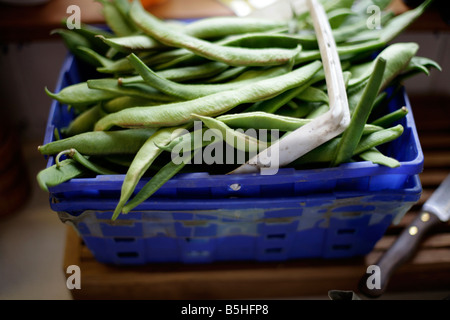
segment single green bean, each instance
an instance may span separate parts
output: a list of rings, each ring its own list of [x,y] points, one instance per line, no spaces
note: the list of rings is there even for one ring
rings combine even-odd
[[[88,132],[56,141],[50,142],[37,148],[44,155],[49,155],[56,154],[64,150],[73,148],[85,155],[97,155],[120,154],[132,154],[136,153],[146,140],[155,133],[156,129],[148,129],[128,129],[105,132],[101,131],[95,132]]]
[[[72,120],[68,127],[62,129],[62,133],[66,136],[72,136],[86,132],[92,131],[97,121],[106,114],[102,109],[101,105],[97,104],[81,113],[76,118]]]
[[[192,114],[197,118],[201,120],[209,129],[213,130],[215,134],[222,138],[221,140],[225,141],[227,143],[231,146],[239,150],[249,152],[259,152],[267,148],[271,143],[262,140],[258,140],[258,138],[240,131],[232,129],[223,122],[219,120],[209,117]],[[256,135],[256,130],[254,131],[255,135]]]
[[[173,161],[170,161],[157,172],[127,204],[123,207],[122,211],[123,215],[128,213],[150,197],[164,185],[168,181],[183,169],[189,161],[194,157],[196,152],[201,152],[197,151],[195,152],[189,153],[189,155],[184,157],[183,160],[178,163],[174,163]]]
[[[51,34],[58,34],[62,39],[65,45],[72,54],[81,60],[95,67],[100,66],[97,60],[93,58],[88,54],[87,54],[79,48],[91,48],[91,44],[88,39],[87,39],[82,35],[72,30],[64,29],[56,29],[52,30]]]
[[[121,213],[124,206],[132,195],[139,181],[154,161],[163,151],[156,145],[164,145],[183,133],[188,126],[177,126],[179,127],[162,128],[157,130],[141,147],[137,153],[127,172],[122,185],[120,199],[114,211],[112,218],[114,221]]]
[[[103,103],[101,107],[104,112],[109,113],[113,113],[129,108],[140,106],[148,106],[159,105],[162,103],[151,100],[143,98],[139,98],[128,96],[121,96],[110,100]]]
[[[118,92],[114,92],[110,91],[100,90],[89,88],[87,82],[83,82],[71,85],[64,88],[57,93],[52,93],[46,86],[45,91],[48,96],[64,104],[67,104],[75,106],[80,105],[86,105],[98,103],[100,101],[108,100],[116,97],[121,94]]]
[[[327,94],[323,91],[317,88],[311,86],[311,87],[307,88],[298,95],[297,94],[296,98],[303,101],[312,102],[322,102],[327,104],[329,103],[329,99]]]
[[[366,161],[370,161],[375,164],[378,164],[392,168],[396,168],[401,166],[400,162],[392,157],[388,157],[383,154],[378,150],[375,148],[373,148],[359,154],[358,156],[361,158]]]
[[[315,107],[312,111],[305,116],[306,119],[314,119],[326,113],[330,110],[330,108],[328,104],[320,104],[320,105]]]
[[[61,166],[60,158],[63,156],[68,156],[72,159],[73,159],[77,162],[82,165],[87,169],[95,173],[102,175],[113,175],[117,174],[117,172],[110,170],[99,165],[94,163],[81,154],[76,150],[76,149],[72,148],[71,149],[60,151],[62,152],[58,153],[55,159],[56,166],[59,167]]]
[[[343,137],[338,137],[329,141],[314,149],[292,163],[289,165],[295,167],[301,165],[309,164],[330,163],[332,162],[338,146],[342,138]],[[400,125],[391,128],[380,130],[362,137],[357,147],[354,151],[353,156],[355,156],[369,150],[374,147],[393,141],[402,135],[404,128]]]
[[[380,126],[382,127],[386,127],[390,126],[397,121],[405,117],[408,113],[408,109],[404,106],[403,107],[388,114],[379,118],[371,123],[374,125]]]
[[[197,80],[211,77],[216,75],[220,73],[229,68],[226,64],[219,62],[209,62],[201,65],[184,67],[168,69],[156,72],[157,76],[176,82],[183,82]],[[143,83],[146,81],[139,75],[135,76],[129,77],[122,78],[124,77],[119,78],[119,82],[124,85],[138,83]]]
[[[317,72],[309,81],[304,84],[291,89],[280,94],[270,99],[257,102],[246,110],[246,112],[263,111],[261,112],[273,113],[277,112],[283,106],[301,93],[315,83],[320,81],[324,79],[325,75],[322,69]]]
[[[227,114],[217,117],[216,120],[220,121],[233,128],[237,128],[248,129],[252,128],[257,130],[261,129],[274,130],[279,129],[277,130],[288,132],[293,131],[306,124],[312,121],[311,119],[304,119],[284,116],[263,112],[250,112],[246,113]],[[364,128],[364,134],[368,134],[384,129],[381,127],[367,124]]]
[[[70,180],[74,178],[78,178],[84,176],[88,171],[86,168],[72,159],[67,159],[62,161],[59,166],[53,165],[40,171],[37,175],[37,180],[38,184],[43,191],[49,192],[49,188],[56,186],[62,183]]]
[[[372,109],[373,104],[378,94],[380,87],[382,84],[384,74],[386,67],[386,60],[383,58],[379,58],[375,66],[374,71],[362,95],[361,99],[352,116],[348,127],[344,132],[340,143],[338,146],[335,157],[331,164],[332,166],[336,166],[342,163],[347,162],[350,160],[363,134],[364,125],[366,124]]]
[[[136,33],[137,31],[135,27],[130,20],[125,17],[123,10],[124,6],[118,8],[117,1],[113,2],[105,0],[99,0],[102,4],[102,13],[104,17],[107,24],[114,33],[119,36],[127,36]]]
[[[238,67],[231,67],[217,75],[217,76],[211,78],[205,81],[207,83],[221,83],[234,79],[240,75],[245,71],[248,70],[248,67],[242,66]]]
[[[301,46],[297,49],[292,50],[284,49],[250,49],[222,46],[181,33],[171,29],[143,8],[139,1],[134,1],[130,10],[130,17],[142,31],[159,41],[169,46],[184,48],[210,60],[219,61],[236,66],[242,65],[263,66],[285,64],[294,58],[300,51]]]
[[[230,82],[223,84],[183,84],[168,80],[160,76],[145,65],[136,55],[132,54],[129,57],[130,62],[146,82],[150,86],[168,95],[185,100],[189,100],[198,98],[220,92],[236,89],[244,85],[265,79],[269,79],[287,73],[291,69],[287,66],[274,67],[266,70],[248,71],[252,75],[245,80]]]
[[[302,85],[310,80],[322,67],[321,61],[316,61],[283,75],[249,84],[237,89],[229,91],[225,91],[188,101],[168,104],[162,106],[131,108],[108,115],[99,120],[95,126],[95,130],[107,130],[114,126],[127,127],[151,127],[174,126],[191,122],[194,120],[193,113],[205,116],[216,116],[224,113],[241,104],[246,103],[255,102],[271,98],[285,91]]]
[[[108,92],[114,95],[113,97],[126,95],[127,96],[152,100],[153,101],[168,102],[172,102],[178,100],[172,96],[169,96],[147,85],[142,83],[138,83],[132,84],[125,86],[121,86],[116,78],[107,78],[103,79],[92,79],[87,81],[87,84],[90,89],[95,89],[103,91]]]

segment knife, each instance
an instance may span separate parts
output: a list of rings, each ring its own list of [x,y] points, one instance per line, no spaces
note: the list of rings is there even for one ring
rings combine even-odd
[[[450,217],[450,173],[446,178],[423,205],[419,214],[414,220],[400,235],[391,247],[383,255],[375,265],[379,267],[380,277],[380,285],[372,289],[373,285],[368,286],[368,282],[371,275],[366,273],[361,279],[358,286],[360,292],[370,298],[376,298],[381,296],[385,291],[391,276],[401,265],[411,259],[425,234],[432,228],[442,223],[448,222]]]

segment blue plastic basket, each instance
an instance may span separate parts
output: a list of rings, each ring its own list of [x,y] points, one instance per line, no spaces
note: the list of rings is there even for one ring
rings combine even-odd
[[[401,137],[384,146],[383,152],[398,159],[402,165],[398,168],[388,168],[365,161],[346,164],[333,168],[302,170],[283,168],[274,177],[254,174],[238,175],[212,175],[205,172],[178,174],[149,199],[127,215],[121,215],[117,221],[111,221],[112,213],[118,201],[124,175],[97,176],[93,178],[73,179],[50,189],[50,205],[63,222],[72,223],[98,261],[117,264],[141,264],[153,262],[170,262],[199,263],[238,260],[276,261],[303,258],[338,258],[362,255],[370,252],[389,226],[403,215],[419,200],[422,190],[418,174],[423,170],[423,156],[407,94],[403,91],[392,99],[389,107],[391,111],[405,105],[410,112],[400,123],[406,128]],[[65,106],[54,100],[51,106],[44,142],[54,141],[54,129],[66,126],[74,118]],[[56,91],[83,80],[85,76],[73,57],[69,56],[64,63],[57,86]],[[148,179],[143,179],[135,191],[139,191]],[[48,166],[54,163],[53,157],[49,157]]]

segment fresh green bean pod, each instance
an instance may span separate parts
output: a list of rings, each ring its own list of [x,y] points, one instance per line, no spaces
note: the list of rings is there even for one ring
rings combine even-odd
[[[373,148],[392,141],[401,136],[403,132],[403,128],[400,124],[391,128],[380,130],[362,137],[357,147],[354,151],[353,156],[356,156]],[[314,149],[292,163],[289,166],[296,166],[308,164],[318,164],[331,163],[333,160],[338,146],[342,138],[340,136],[329,141]]]
[[[190,100],[213,94],[236,89],[244,85],[271,78],[284,74],[290,71],[290,67],[286,66],[274,67],[266,70],[246,71],[252,75],[250,76],[242,74],[243,80],[230,82],[222,84],[183,84],[168,80],[160,76],[149,68],[135,55],[131,54],[129,57],[131,63],[148,85],[168,95],[185,100]]]
[[[386,127],[390,126],[399,120],[405,117],[408,113],[408,109],[404,106],[403,107],[390,113],[379,118],[372,122],[373,125],[376,125],[382,127]]]
[[[401,166],[400,162],[392,157],[388,157],[383,154],[378,150],[375,148],[373,148],[359,154],[358,156],[364,160],[367,161],[371,161],[372,163],[381,165],[392,168],[396,168]]]
[[[145,33],[166,45],[176,47],[188,49],[198,55],[211,60],[223,62],[235,66],[243,65],[260,66],[280,65],[288,62],[295,57],[299,53],[300,49],[250,49],[222,46],[181,33],[171,29],[143,8],[139,1],[134,1],[130,10],[130,17],[139,28]]]
[[[209,78],[218,74],[228,69],[230,67],[224,63],[218,62],[209,62],[200,65],[168,69],[156,72],[157,76],[176,82],[184,82],[202,79]],[[146,81],[139,75],[135,76],[129,77],[122,78],[124,77],[119,78],[120,84],[124,85],[138,83],[143,83]]]
[[[156,129],[150,129],[128,129],[105,132],[101,131],[95,132],[88,132],[48,143],[39,147],[38,150],[44,155],[53,155],[65,150],[73,148],[85,155],[100,155],[123,154],[132,154],[136,153],[147,139],[155,133]]]
[[[105,115],[100,104],[98,104],[90,108],[89,108],[80,114],[74,119],[71,122],[67,128],[62,128],[62,133],[66,136],[72,136],[83,133],[87,132],[92,131],[96,123],[99,119]]]
[[[152,127],[175,126],[191,122],[194,120],[193,113],[205,116],[216,116],[224,113],[241,104],[246,103],[255,102],[271,98],[285,91],[302,85],[311,79],[322,67],[322,63],[318,60],[305,66],[283,75],[269,79],[259,81],[234,90],[220,92],[196,99],[183,102],[173,103],[162,106],[135,108],[127,109],[104,117],[97,122],[94,130],[107,130],[114,126],[127,127]]]
[[[162,128],[158,129],[153,135],[146,140],[137,153],[127,172],[122,185],[120,198],[113,214],[112,219],[114,220],[119,216],[122,211],[124,206],[132,195],[139,181],[154,161],[163,151],[156,145],[165,145],[178,136],[184,133],[184,129],[188,128],[188,126],[177,126],[179,127]]]
[[[363,134],[363,129],[371,113],[373,104],[378,94],[384,75],[387,64],[385,58],[379,58],[375,66],[373,74],[372,74],[359,102],[351,118],[349,126],[344,132],[341,140],[336,152],[335,158],[331,165],[336,166],[342,163],[347,162],[350,160]]]
[[[184,157],[179,163],[175,163],[172,161],[170,161],[158,171],[155,175],[151,177],[150,181],[145,184],[142,188],[122,209],[122,214],[127,214],[128,213],[150,197],[164,185],[168,181],[183,169],[189,161],[194,157],[196,152],[201,152],[199,151],[189,152],[189,155]]]
[[[130,96],[121,96],[110,100],[103,103],[101,107],[104,112],[109,113],[113,113],[129,108],[140,106],[150,106],[159,105],[162,103],[151,100],[143,98],[138,98]]]
[[[216,120],[220,121],[233,128],[237,128],[248,129],[252,128],[257,130],[262,129],[273,130],[277,129],[281,131],[288,132],[293,131],[306,124],[312,121],[311,119],[304,119],[278,115],[265,112],[250,112],[246,113],[227,114],[217,117]],[[364,128],[364,134],[369,134],[383,129],[382,127],[373,125],[366,124]]]
[[[104,79],[92,79],[87,81],[87,85],[90,89],[94,89],[110,93],[112,97],[122,96],[124,95],[133,97],[146,99],[154,101],[167,102],[172,102],[178,100],[172,96],[169,96],[145,84],[141,83],[136,83],[125,86],[120,85],[117,79],[113,78],[106,78]]]
[[[49,192],[49,188],[56,186],[62,183],[70,180],[74,178],[78,178],[84,176],[88,171],[86,168],[72,159],[67,159],[62,161],[59,166],[53,165],[40,171],[39,172],[36,177],[38,184],[43,191]]]
[[[239,150],[247,152],[259,152],[267,148],[270,144],[270,143],[263,141],[257,139],[257,138],[240,131],[235,130],[229,127],[223,122],[219,120],[209,117],[202,116],[194,114],[194,116],[202,121],[208,128],[212,130],[216,130],[217,134],[227,143],[231,146]]]
[[[64,104],[73,105],[86,105],[98,103],[100,101],[108,100],[116,97],[120,95],[120,92],[107,91],[103,90],[89,88],[87,82],[83,82],[75,84],[66,87],[57,93],[52,93],[48,88],[44,88],[47,95],[56,100]]]
[[[96,164],[81,154],[76,150],[76,149],[72,148],[70,149],[61,151],[56,157],[55,160],[57,167],[58,167],[62,166],[59,160],[61,156],[68,156],[73,159],[78,163],[85,167],[87,169],[97,174],[104,175],[113,175],[118,173],[116,172],[108,169]]]

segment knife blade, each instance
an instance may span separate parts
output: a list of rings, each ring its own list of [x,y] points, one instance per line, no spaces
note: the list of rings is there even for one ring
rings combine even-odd
[[[412,222],[399,236],[391,247],[382,256],[375,265],[379,267],[380,275],[380,284],[378,288],[372,288],[367,282],[371,274],[365,274],[361,279],[358,285],[359,291],[369,298],[376,298],[381,296],[387,289],[390,278],[400,266],[412,258],[421,241],[427,232],[434,227],[442,223],[448,222],[450,218],[450,173],[424,204],[416,218]]]

